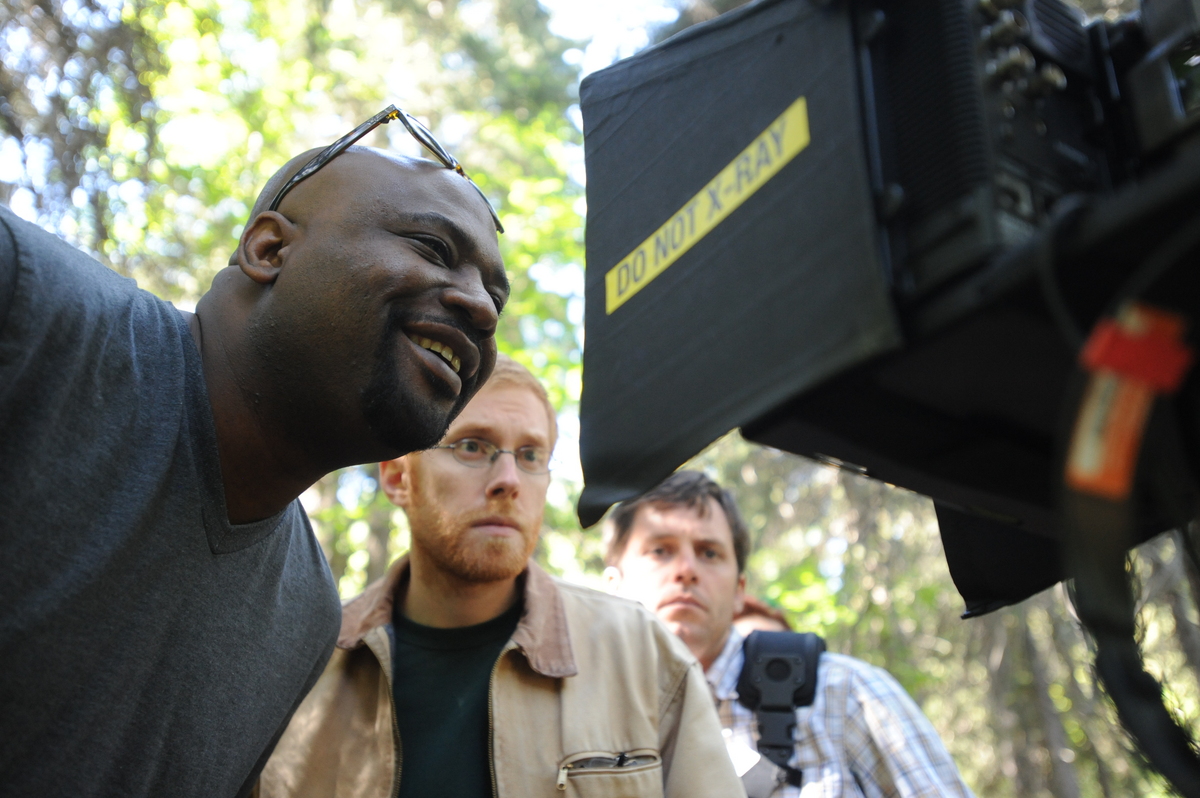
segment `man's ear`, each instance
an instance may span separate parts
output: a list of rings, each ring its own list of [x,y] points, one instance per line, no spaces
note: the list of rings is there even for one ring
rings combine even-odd
[[[623,576],[619,568],[612,566],[608,566],[603,571],[604,588],[606,592],[615,594],[620,588],[623,580]]]
[[[734,599],[733,610],[734,618],[743,611],[745,603],[745,595],[746,577],[744,573],[738,575],[738,581]]]
[[[241,237],[237,254],[238,265],[242,272],[261,285],[269,285],[275,282],[283,265],[284,250],[291,244],[298,232],[296,225],[277,212],[267,211],[259,214],[248,224]]]
[[[379,463],[380,481],[384,491],[392,503],[402,508],[407,508],[410,503],[412,492],[412,464],[409,455],[396,459]]]

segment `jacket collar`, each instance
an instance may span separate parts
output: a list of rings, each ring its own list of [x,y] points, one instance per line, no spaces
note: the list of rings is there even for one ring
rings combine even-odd
[[[565,611],[559,589],[550,576],[531,560],[519,579],[523,587],[523,607],[522,614],[511,640],[524,655],[535,672],[547,677],[558,678],[577,675],[578,671],[573,655]],[[346,602],[342,609],[342,623],[337,646],[344,649],[356,649],[370,631],[391,622],[395,596],[407,583],[409,576],[409,562],[407,555],[395,562],[383,577],[369,586],[358,596]]]

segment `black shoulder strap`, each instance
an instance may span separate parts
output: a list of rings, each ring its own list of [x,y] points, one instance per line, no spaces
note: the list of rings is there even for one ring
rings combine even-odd
[[[746,638],[743,645],[744,661],[737,685],[739,703],[755,713],[759,732],[758,751],[787,772],[787,781],[798,787],[800,774],[788,765],[794,746],[795,708],[811,705],[815,697],[817,682],[817,671],[820,655],[826,648],[824,640],[814,633],[776,632],[754,631]]]

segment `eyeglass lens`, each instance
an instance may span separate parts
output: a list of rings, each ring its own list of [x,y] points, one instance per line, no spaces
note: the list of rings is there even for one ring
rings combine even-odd
[[[431,132],[418,120],[410,114],[404,111],[400,111],[400,120],[412,136],[423,146],[436,156],[446,167],[454,169],[461,173],[462,169],[459,163],[433,136]]]
[[[517,467],[530,474],[545,474],[549,469],[549,452],[538,446],[524,446],[513,451],[501,449],[488,441],[479,439],[467,438],[445,447],[451,450],[456,460],[465,465],[476,468],[489,466],[503,453],[512,453]]]

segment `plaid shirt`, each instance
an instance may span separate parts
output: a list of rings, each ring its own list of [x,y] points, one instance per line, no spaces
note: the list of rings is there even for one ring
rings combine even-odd
[[[851,657],[825,652],[819,660],[817,690],[812,706],[796,709],[795,752],[789,764],[804,772],[801,789],[785,785],[773,794],[779,798],[840,798],[845,795],[866,798],[973,798],[935,730],[912,699],[888,672]],[[705,674],[715,697],[722,727],[730,730],[734,739],[755,750],[757,735],[754,714],[736,702],[736,685],[743,663],[742,635],[734,628],[721,654]]]

